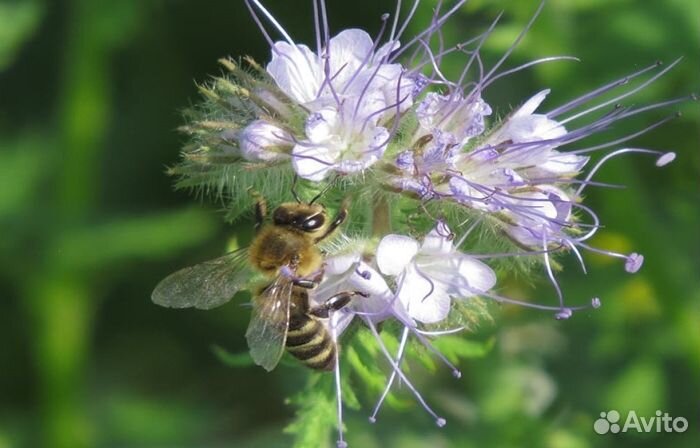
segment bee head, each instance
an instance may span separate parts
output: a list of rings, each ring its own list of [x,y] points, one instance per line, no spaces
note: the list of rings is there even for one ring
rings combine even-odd
[[[310,234],[310,236],[320,235],[325,232],[329,224],[328,216],[324,207],[320,204],[292,203],[282,203],[274,212],[272,217],[275,225],[287,227],[302,232]]]

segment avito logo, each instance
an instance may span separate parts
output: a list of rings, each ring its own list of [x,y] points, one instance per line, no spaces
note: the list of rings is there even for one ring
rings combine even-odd
[[[597,434],[601,434],[625,432],[632,430],[639,432],[676,432],[681,433],[686,431],[688,427],[688,420],[683,417],[672,417],[668,413],[657,410],[654,416],[650,417],[638,416],[636,412],[632,410],[628,413],[623,423],[619,412],[614,409],[609,411],[600,413],[600,417],[594,423],[593,428]]]

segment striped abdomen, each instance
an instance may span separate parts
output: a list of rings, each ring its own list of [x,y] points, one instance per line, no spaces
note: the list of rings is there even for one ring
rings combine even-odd
[[[311,369],[328,371],[333,369],[335,365],[336,351],[336,347],[327,330],[319,320],[303,313],[293,313],[290,318],[286,344],[287,351]]]

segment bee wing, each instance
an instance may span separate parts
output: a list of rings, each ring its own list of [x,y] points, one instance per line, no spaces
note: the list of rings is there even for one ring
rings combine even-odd
[[[246,332],[246,338],[250,349],[250,353],[255,363],[270,371],[276,366],[284,352],[290,316],[290,307],[293,284],[289,278],[280,275],[272,284],[263,290],[261,294],[254,299],[250,323]]]
[[[200,309],[210,309],[222,305],[230,300],[237,292],[245,287],[251,277],[251,273],[248,265],[248,252],[246,247],[227,254],[222,257],[179,270],[165,278],[157,285],[152,294],[152,301],[159,305],[172,308],[183,308],[194,307]]]

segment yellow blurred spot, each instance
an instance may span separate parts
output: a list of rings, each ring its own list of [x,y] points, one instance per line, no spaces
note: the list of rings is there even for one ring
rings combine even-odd
[[[560,429],[556,429],[548,434],[546,445],[549,448],[586,448],[590,446],[586,440],[577,435],[565,430]]]
[[[632,320],[643,320],[657,317],[662,313],[658,302],[656,294],[650,282],[642,276],[635,276],[628,281],[622,288],[620,292],[622,302],[626,315]]]
[[[9,440],[4,434],[0,433],[0,448],[10,448],[11,446]]]
[[[632,252],[632,244],[624,235],[617,233],[607,231],[598,235],[592,239],[590,244],[595,247],[614,252],[625,254]],[[588,259],[593,266],[607,266],[615,263],[619,264],[621,260],[616,258],[591,252],[587,253]]]

